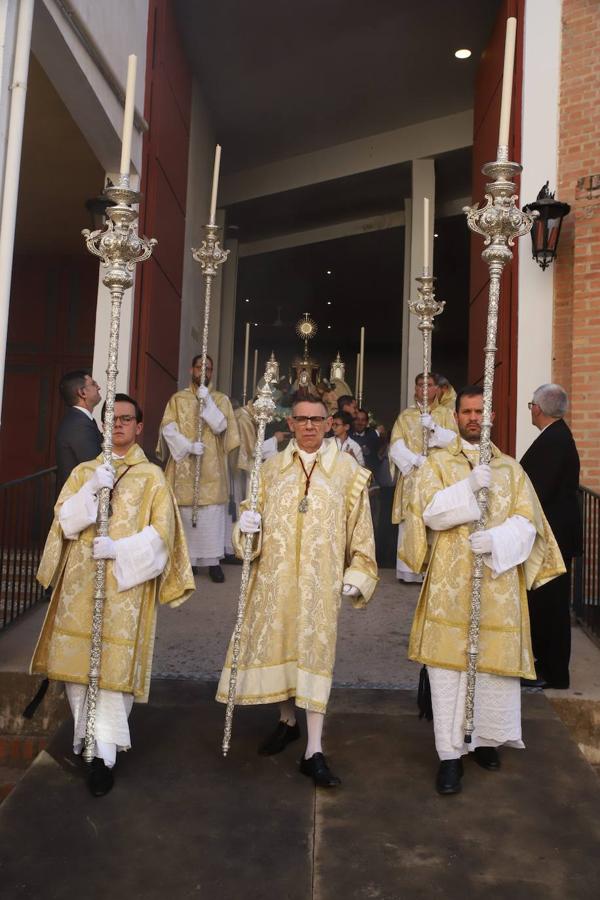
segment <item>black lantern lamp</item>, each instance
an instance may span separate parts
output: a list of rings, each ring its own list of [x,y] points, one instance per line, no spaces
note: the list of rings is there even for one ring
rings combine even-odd
[[[538,212],[531,230],[532,248],[533,257],[544,271],[556,257],[559,238],[563,219],[570,211],[570,205],[556,200],[548,188],[549,182],[547,181],[538,194],[536,201],[525,206],[522,211],[530,213]]]

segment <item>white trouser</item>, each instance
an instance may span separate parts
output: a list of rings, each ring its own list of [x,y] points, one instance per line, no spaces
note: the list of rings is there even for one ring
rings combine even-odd
[[[95,756],[103,759],[106,766],[111,768],[115,765],[117,752],[130,749],[131,743],[128,720],[133,703],[133,694],[98,689],[95,722]],[[78,755],[82,752],[86,728],[87,702],[87,685],[72,683],[65,683],[66,692],[73,716],[74,724],[73,751]]]

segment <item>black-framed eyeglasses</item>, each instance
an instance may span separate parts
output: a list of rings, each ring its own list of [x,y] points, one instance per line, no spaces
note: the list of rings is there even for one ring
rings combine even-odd
[[[309,416],[302,415],[298,416],[291,416],[294,422],[300,425],[305,425],[309,422],[315,425],[321,424],[325,421],[327,417],[323,416]]]
[[[538,404],[533,401],[529,401],[527,405],[528,405],[528,409],[531,411],[533,406],[538,406]]]
[[[118,424],[120,423],[125,424],[129,424],[136,419],[136,415],[126,414],[124,415],[114,416],[114,424]]]

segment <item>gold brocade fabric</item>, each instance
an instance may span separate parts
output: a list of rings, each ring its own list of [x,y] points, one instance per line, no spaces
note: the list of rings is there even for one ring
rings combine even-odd
[[[457,395],[455,390],[451,385],[448,390],[443,394],[441,401],[439,401],[439,405],[449,410],[453,413],[455,410],[456,399]]]
[[[423,453],[423,431],[420,420],[420,410],[414,406],[406,409],[399,415],[394,425],[390,441],[390,447],[394,444],[396,440],[402,439],[409,450],[414,453],[419,454]],[[404,521],[414,486],[416,472],[414,468],[406,477],[399,472],[395,488],[392,509],[392,523],[397,524]],[[456,424],[452,412],[438,405],[436,400],[431,409],[430,413],[436,424],[456,432]]]
[[[526,563],[493,578],[488,566],[484,565],[481,595],[480,636],[478,670],[492,674],[530,678],[535,678],[531,644],[526,590],[538,587],[565,571],[561,554],[529,479],[519,464],[493,446],[487,527],[498,526],[511,516],[521,515],[536,527],[536,539],[530,556]],[[430,560],[412,626],[408,657],[426,664],[457,670],[466,670],[467,635],[470,613],[473,556],[468,538],[477,523],[471,523],[433,533],[433,543]],[[420,470],[406,520],[404,536],[399,555],[414,571],[420,571],[427,555],[427,541],[423,512],[438,491],[467,478],[471,470],[466,456],[474,466],[478,464],[478,447],[463,452],[461,439],[457,438],[446,448],[433,451]]]
[[[168,550],[169,557],[166,568],[158,578],[122,592],[118,592],[111,559],[107,562],[106,591],[102,637],[100,688],[131,693],[139,700],[147,700],[151,672],[156,614],[156,599],[162,604],[180,605],[195,591],[195,585],[178,510],[171,491],[160,468],[150,463],[139,446],[134,445],[123,459],[113,459],[118,479],[125,466],[131,466],[113,491],[108,535],[115,540],[133,535],[150,524],[155,528]],[[96,532],[95,524],[84,529],[74,541],[65,539],[58,518],[58,512],[65,501],[79,490],[102,461],[102,456],[76,467],[62,489],[55,508],[55,518],[48,536],[37,577],[44,587],[54,584],[53,595],[31,665],[31,672],[45,674],[51,679],[88,684],[94,580],[96,564],[92,557],[92,545]]]
[[[239,431],[240,442],[238,452],[237,459],[235,463],[237,469],[247,472],[251,471],[253,467],[255,446],[256,442],[257,434],[256,426],[251,411],[251,404],[247,404],[245,407],[241,407],[235,411],[235,415]]]
[[[354,600],[357,607],[364,607],[371,597],[378,579],[368,488],[370,473],[330,442],[319,456],[311,477],[307,512],[300,513],[297,506],[304,495],[305,478],[294,441],[285,450],[263,464],[260,473],[258,508],[263,518],[261,540],[252,566],[247,602],[242,629],[236,699],[237,704],[257,704],[275,702],[295,697],[296,705],[319,712],[325,712],[331,686],[342,587],[344,583],[354,584],[362,594]],[[226,703],[230,675],[231,649],[230,644],[216,699]],[[235,527],[234,538],[235,551],[241,556],[244,538]]]
[[[203,423],[202,436],[204,452],[201,458],[199,505],[203,506],[228,503],[229,495],[227,460],[228,454],[239,446],[240,440],[237,422],[229,398],[224,394],[209,387],[212,397],[216,405],[227,420],[227,427],[221,434],[215,435],[207,423]],[[192,506],[195,462],[196,456],[188,455],[178,463],[174,461],[163,438],[159,437],[156,453],[161,460],[166,463],[165,476],[174,493],[179,506]],[[171,422],[175,422],[181,434],[192,441],[197,441],[199,403],[194,385],[174,394],[168,402],[160,427],[160,431]]]

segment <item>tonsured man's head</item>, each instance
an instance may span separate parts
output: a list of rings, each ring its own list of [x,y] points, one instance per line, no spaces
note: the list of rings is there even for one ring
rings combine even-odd
[[[125,394],[117,393],[115,397],[114,410],[113,443],[114,451],[120,456],[124,456],[127,452],[136,442],[143,429],[143,416],[142,411],[137,401]],[[102,420],[104,423],[105,411],[105,404],[102,410]]]
[[[317,397],[309,395],[295,400],[292,406],[292,415],[287,418],[288,425],[296,440],[298,447],[308,453],[316,452],[320,447],[326,434],[331,428],[332,419],[323,401]]]
[[[202,355],[200,354],[193,357],[190,373],[193,382],[196,386],[200,386],[201,380],[201,369]],[[205,384],[207,387],[212,378],[213,370],[213,360],[208,354],[206,357],[205,380]]]
[[[479,386],[471,385],[462,389],[457,395],[454,414],[458,429],[462,438],[470,443],[475,444],[480,441],[483,417],[483,389]],[[494,421],[494,412],[490,418]]]

